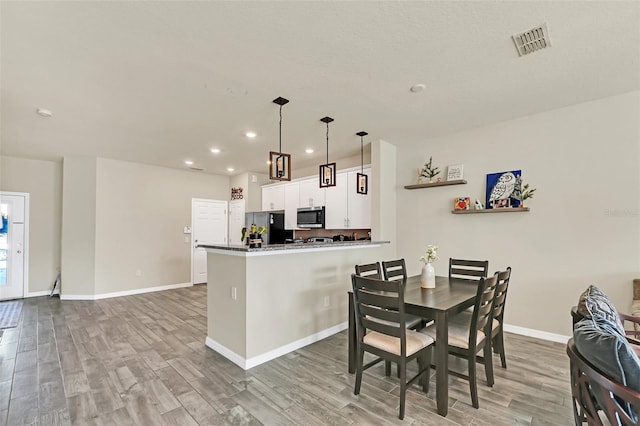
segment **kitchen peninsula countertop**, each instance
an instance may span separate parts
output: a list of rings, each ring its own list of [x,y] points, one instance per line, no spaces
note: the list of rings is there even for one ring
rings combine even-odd
[[[363,248],[373,246],[379,246],[382,244],[389,244],[390,241],[357,240],[355,241],[335,241],[330,243],[322,242],[295,243],[289,244],[264,244],[259,248],[251,248],[247,245],[239,244],[227,244],[197,245],[200,247],[210,250],[215,250],[244,253],[286,252],[290,251],[309,250],[322,250],[343,249],[360,247]]]

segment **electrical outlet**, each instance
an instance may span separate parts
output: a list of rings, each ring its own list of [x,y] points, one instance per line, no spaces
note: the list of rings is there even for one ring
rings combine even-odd
[[[190,241],[190,238],[187,236],[184,237],[184,242],[187,243],[191,242]]]
[[[231,296],[232,300],[237,300],[237,289],[236,287],[232,287],[231,290]]]
[[[142,275],[142,271],[139,269],[137,269],[135,273],[137,275],[135,276],[140,276]]]
[[[324,299],[324,307],[329,307],[330,305],[330,296],[325,296]]]

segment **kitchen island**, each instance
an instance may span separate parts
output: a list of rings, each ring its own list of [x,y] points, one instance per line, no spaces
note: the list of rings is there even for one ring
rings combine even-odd
[[[207,332],[206,345],[244,369],[248,369],[339,332],[347,328],[348,301],[347,293],[351,288],[350,276],[354,271],[354,265],[388,260],[388,241],[345,241],[343,242],[264,245],[260,248],[250,248],[245,245],[204,245],[207,251]]]

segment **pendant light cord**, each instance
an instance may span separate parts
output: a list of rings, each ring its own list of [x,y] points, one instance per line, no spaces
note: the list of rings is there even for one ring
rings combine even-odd
[[[361,174],[364,174],[363,169],[363,136],[361,136]]]
[[[329,164],[328,151],[329,132],[329,123],[326,123],[326,164]]]
[[[282,105],[280,105],[280,109],[279,116],[280,114],[279,129],[279,152],[282,153],[281,143],[282,135]]]

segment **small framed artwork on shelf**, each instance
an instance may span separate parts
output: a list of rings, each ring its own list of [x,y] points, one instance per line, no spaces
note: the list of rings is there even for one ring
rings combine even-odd
[[[447,181],[458,180],[464,179],[463,178],[463,166],[462,164],[458,164],[456,165],[449,165],[447,169]]]
[[[470,208],[470,198],[468,197],[458,197],[454,199],[454,210],[469,210]]]

